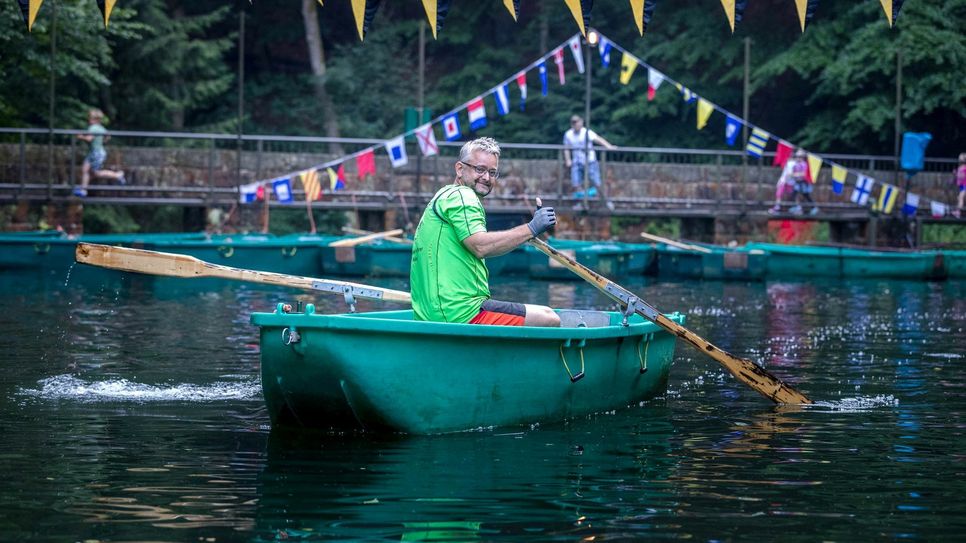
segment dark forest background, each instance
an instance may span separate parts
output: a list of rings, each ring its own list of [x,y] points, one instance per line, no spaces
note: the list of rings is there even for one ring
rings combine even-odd
[[[104,109],[111,129],[237,132],[239,10],[245,10],[245,133],[388,138],[403,131],[403,109],[417,103],[419,21],[425,17],[419,0],[384,0],[364,43],[359,43],[348,1],[329,0],[322,9],[315,0],[259,1],[190,0],[120,0],[105,31],[95,0],[46,0],[31,34],[26,31],[16,1],[0,2],[0,126],[47,127],[51,30],[56,8],[56,127],[82,128],[88,107]],[[718,0],[659,1],[645,37],[638,36],[627,1],[596,1],[591,22],[601,33],[702,96],[740,115],[741,111],[744,37],[752,38],[750,121],[790,141],[824,153],[893,154],[897,48],[904,55],[903,129],[933,133],[928,155],[952,157],[966,147],[966,0],[907,0],[894,28],[889,28],[878,0],[823,0],[805,34],[801,34],[793,0],[752,0],[733,36]],[[502,81],[578,31],[562,0],[522,0],[519,20],[514,22],[500,0],[455,0],[435,42],[427,30],[425,103],[435,115],[450,110]],[[694,112],[668,84],[653,102],[646,101],[646,71],[639,69],[628,87],[618,84],[620,54],[613,54],[611,68],[603,71],[594,50],[593,126],[618,146],[723,148],[723,118],[716,114],[704,131],[694,130]],[[550,63],[550,97],[541,98],[536,73],[532,71],[526,113],[514,112],[479,132],[508,142],[558,143],[570,114],[583,111],[584,82],[567,51],[568,83],[560,88]]]

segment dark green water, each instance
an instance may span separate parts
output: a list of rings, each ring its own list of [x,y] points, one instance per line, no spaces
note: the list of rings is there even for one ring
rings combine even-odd
[[[691,329],[731,351],[757,360],[819,402],[809,408],[776,408],[689,347],[679,343],[668,396],[645,404],[564,423],[432,437],[285,434],[271,431],[260,397],[257,330],[248,323],[249,314],[298,297],[330,312],[341,311],[341,300],[235,285],[216,287],[128,278],[97,281],[89,277],[55,278],[0,273],[0,414],[2,482],[0,486],[0,541],[261,541],[324,540],[547,541],[660,539],[785,541],[954,540],[966,529],[966,416],[966,282],[839,281],[822,283],[623,282],[662,310],[686,312]],[[607,308],[605,300],[585,284],[520,281],[496,284],[493,295],[561,306]],[[403,282],[381,284],[406,289]]]

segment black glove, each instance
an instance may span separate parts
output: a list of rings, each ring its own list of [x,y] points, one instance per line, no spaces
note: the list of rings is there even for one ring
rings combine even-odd
[[[534,237],[536,237],[553,227],[556,223],[556,218],[554,210],[552,207],[540,207],[534,214],[533,218],[527,225],[530,229]]]

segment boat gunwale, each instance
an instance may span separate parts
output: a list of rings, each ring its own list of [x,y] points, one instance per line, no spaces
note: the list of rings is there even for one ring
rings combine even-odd
[[[379,315],[396,316],[411,314],[412,310],[389,311],[346,314],[284,313],[272,313],[256,312],[251,315],[250,322],[260,327],[294,327],[298,329],[318,329],[373,332],[428,336],[453,336],[470,338],[575,340],[588,339],[592,340],[634,336],[664,332],[661,327],[634,314],[629,320],[629,325],[625,327],[619,323],[603,327],[570,327],[566,328],[544,327],[493,326],[458,323],[445,323],[395,318],[380,318]],[[685,316],[679,312],[664,315],[681,325],[685,322]],[[612,315],[621,315],[616,312],[605,312]]]

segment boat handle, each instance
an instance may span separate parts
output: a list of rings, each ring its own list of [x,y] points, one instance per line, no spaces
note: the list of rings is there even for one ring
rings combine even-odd
[[[639,357],[640,365],[640,374],[644,374],[648,371],[647,364],[647,353],[651,337],[649,333],[645,335],[642,335],[640,340],[637,346],[637,353]],[[644,351],[642,356],[641,352],[641,346],[642,342],[644,345]]]
[[[47,254],[50,250],[51,246],[47,243],[42,244],[38,243],[34,243],[34,248],[36,253],[42,255]]]
[[[570,379],[571,383],[575,383],[585,376],[585,365],[583,347],[585,346],[586,340],[581,339],[577,346],[579,350],[581,365],[581,370],[576,374],[572,373],[566,360],[564,352],[564,347],[571,347],[571,340],[569,339],[560,345],[559,351],[561,359]]]
[[[285,345],[291,345],[299,343],[301,339],[299,334],[294,328],[290,328],[286,327],[281,331],[282,340]]]
[[[284,257],[292,257],[296,255],[298,248],[293,246],[294,247],[285,247],[281,248],[281,252]]]
[[[231,246],[220,246],[216,249],[220,255],[225,258],[231,258],[234,252],[234,248]]]

